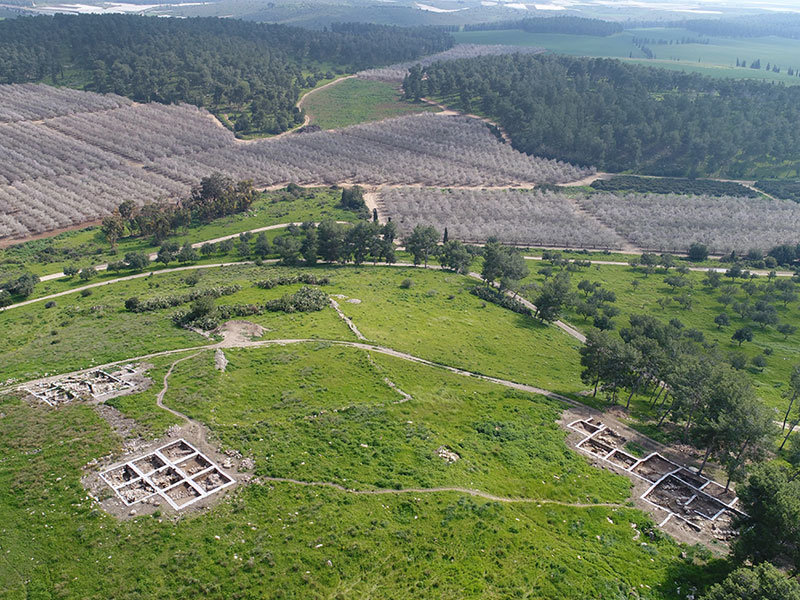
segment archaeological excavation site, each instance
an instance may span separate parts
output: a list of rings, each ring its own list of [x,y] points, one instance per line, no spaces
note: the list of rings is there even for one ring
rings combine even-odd
[[[729,541],[735,534],[732,524],[734,518],[744,516],[736,507],[738,499],[733,491],[687,467],[665,457],[658,452],[649,452],[641,458],[623,450],[629,440],[597,418],[590,417],[569,422],[568,427],[582,436],[574,447],[614,471],[628,476],[634,483],[634,493],[639,505],[652,514],[658,526],[667,531],[681,530],[693,537],[704,540]]]

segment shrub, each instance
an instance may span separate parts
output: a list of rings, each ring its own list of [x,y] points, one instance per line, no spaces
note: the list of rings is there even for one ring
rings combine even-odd
[[[493,303],[517,313],[529,316],[532,316],[532,311],[522,303],[493,288],[485,286],[474,286],[470,293],[482,299]]]
[[[413,281],[410,279],[406,278],[400,283],[400,287],[403,289],[410,289],[413,285]]]
[[[274,278],[258,281],[253,285],[263,289],[271,289],[277,286],[294,284],[299,283],[303,283],[309,285],[328,285],[331,280],[327,277],[317,277],[310,273],[302,273],[304,274],[286,275],[282,275]]]

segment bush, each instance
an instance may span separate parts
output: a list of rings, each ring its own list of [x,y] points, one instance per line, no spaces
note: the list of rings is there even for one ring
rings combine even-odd
[[[413,285],[413,281],[410,279],[405,279],[400,283],[400,287],[403,289],[410,289]]]
[[[263,289],[271,289],[277,286],[294,284],[299,283],[303,283],[309,285],[328,285],[331,280],[327,277],[317,277],[310,273],[302,273],[304,274],[286,275],[282,275],[274,278],[258,281],[253,285]]]
[[[81,289],[80,295],[83,297],[87,297],[91,295],[92,295],[93,292],[92,289],[83,289],[82,291]]]
[[[241,290],[241,286],[234,284],[235,285],[221,286],[198,290],[194,290],[185,294],[157,297],[146,300],[140,300],[137,298],[131,298],[125,301],[125,305],[126,309],[132,312],[147,312],[176,306],[197,300],[204,297],[215,298],[233,294]]]
[[[45,306],[46,309],[52,308],[56,306],[56,302],[51,300],[46,303]]]
[[[707,245],[697,242],[691,244],[689,248],[688,255],[689,259],[694,262],[700,262],[705,261],[708,257],[708,250]]]
[[[520,302],[493,288],[484,286],[476,286],[469,292],[483,300],[488,301],[517,313],[529,316],[532,316],[532,311],[526,306]]]

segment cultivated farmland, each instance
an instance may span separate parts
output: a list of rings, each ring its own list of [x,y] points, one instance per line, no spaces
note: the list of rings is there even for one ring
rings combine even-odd
[[[493,186],[568,182],[585,176],[593,170],[522,154],[497,140],[483,123],[464,117],[441,117],[429,114],[392,119],[336,131],[292,135],[250,143],[237,142],[232,133],[220,126],[209,113],[189,105],[138,105],[118,97],[79,92],[61,93],[45,86],[13,85],[0,87],[0,96],[16,99],[3,117],[11,122],[0,124],[0,237],[18,237],[73,226],[107,215],[123,200],[130,198],[137,203],[181,197],[202,178],[217,171],[262,185],[355,183],[377,185]],[[30,110],[22,110],[27,100]]]
[[[401,185],[418,184],[442,186],[492,186],[566,182],[581,178],[594,171],[565,163],[525,155],[498,141],[481,122],[465,117],[423,114],[359,125],[335,131],[299,134],[232,147],[219,151],[208,151],[160,161],[153,169],[167,176],[193,182],[213,171],[223,171],[237,179],[252,178],[257,185],[272,186],[292,181],[302,184],[356,183],[374,185]]]
[[[720,253],[732,251],[745,252],[750,249],[766,250],[783,243],[795,244],[800,223],[800,207],[795,202],[731,197],[642,194],[602,194],[583,195],[578,201],[582,207],[639,248],[658,251],[685,251],[694,242],[698,241],[707,245],[712,252]]]
[[[447,226],[450,237],[464,241],[484,241],[492,235],[505,243],[550,246],[586,247],[620,249],[626,242],[610,228],[576,209],[566,194],[549,191],[497,190],[454,190],[401,188],[385,190],[381,195],[379,202],[382,212],[396,223],[402,235],[408,234],[417,225],[433,224],[441,230]]]
[[[36,120],[77,113],[102,111],[132,105],[132,100],[115,95],[102,95],[65,88],[57,88],[40,84],[0,85],[0,122],[15,122],[25,120]]]

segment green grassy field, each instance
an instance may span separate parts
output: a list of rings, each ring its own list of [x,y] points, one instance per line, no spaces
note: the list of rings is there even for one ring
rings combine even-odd
[[[0,522],[2,526],[0,592],[4,598],[157,598],[331,598],[374,597],[377,589],[394,598],[549,598],[630,597],[678,600],[678,587],[700,583],[720,568],[718,562],[702,565],[678,558],[682,549],[658,532],[639,511],[623,508],[498,503],[451,492],[354,495],[336,490],[282,483],[241,486],[214,508],[174,520],[160,513],[120,522],[95,508],[79,482],[85,462],[119,448],[119,442],[90,407],[76,404],[52,411],[6,395],[0,399]],[[626,501],[629,481],[594,468],[563,444],[564,433],[554,422],[559,409],[549,401],[424,367],[348,349],[307,345],[259,350],[228,350],[230,364],[225,374],[215,371],[209,352],[176,368],[165,402],[206,421],[225,446],[252,453],[258,473],[313,479],[326,478],[365,490],[382,485],[463,485],[522,495],[585,503]],[[155,412],[154,390],[116,403],[133,416]],[[434,454],[440,443],[457,450],[462,459],[449,466]],[[414,398],[404,404],[382,379],[389,377]],[[631,524],[652,537],[635,540]],[[150,418],[154,431],[171,421]],[[163,374],[164,361],[152,374]]]
[[[313,268],[315,275],[332,277],[332,284],[324,288],[328,294],[341,294],[361,301],[358,305],[340,299],[342,308],[370,341],[441,363],[566,393],[576,393],[584,388],[579,380],[578,342],[557,329],[482,301],[467,292],[477,282],[464,276],[433,270],[393,267],[347,266]],[[96,288],[91,296],[70,295],[59,298],[51,309],[40,303],[0,313],[0,325],[10,331],[0,342],[6,377],[36,378],[47,373],[64,372],[158,351],[206,344],[210,341],[197,334],[171,325],[170,316],[177,309],[165,309],[148,313],[129,313],[123,307],[125,299],[135,295],[144,299],[190,289],[183,273],[157,273],[153,276]],[[315,313],[270,313],[249,319],[268,328],[267,337],[356,340],[331,308]],[[208,270],[202,277],[197,289],[238,282],[243,288],[240,292],[218,299],[219,304],[261,302],[295,291],[300,285],[278,287],[268,290],[252,287],[255,281],[275,275],[279,267],[238,266]],[[406,278],[414,282],[412,289],[402,289],[399,284]]]
[[[348,79],[315,93],[307,98],[303,103],[303,108],[311,119],[311,123],[319,126],[323,129],[336,129],[360,123],[424,112],[438,111],[439,109],[428,105],[404,101],[396,86],[384,82],[355,79]]]
[[[540,46],[554,53],[582,56],[619,58],[650,66],[694,72],[708,76],[738,78],[782,82],[788,84],[800,84],[800,77],[787,75],[787,68],[800,69],[800,41],[774,37],[754,38],[734,38],[702,37],[709,40],[708,44],[688,43],[658,44],[656,40],[679,40],[683,38],[701,38],[699,34],[687,30],[667,28],[648,28],[644,29],[632,29],[607,37],[560,34],[534,34],[519,30],[475,31],[454,33],[458,42],[463,43]],[[650,60],[633,42],[633,38],[649,38],[652,42],[647,44],[656,56]],[[762,69],[736,68],[737,59],[750,63],[757,59],[761,61]],[[775,73],[764,69],[768,63],[779,66],[782,73]]]

